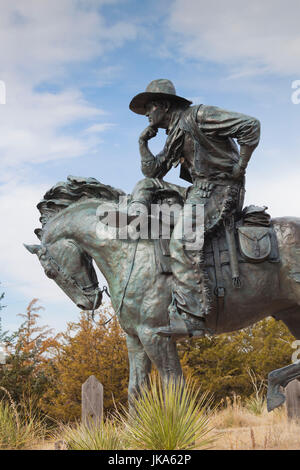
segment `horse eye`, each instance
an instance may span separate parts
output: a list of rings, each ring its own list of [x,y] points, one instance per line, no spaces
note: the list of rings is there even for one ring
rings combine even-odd
[[[52,269],[49,269],[45,270],[45,273],[47,277],[51,279],[55,279],[57,275],[56,271],[55,271]]]

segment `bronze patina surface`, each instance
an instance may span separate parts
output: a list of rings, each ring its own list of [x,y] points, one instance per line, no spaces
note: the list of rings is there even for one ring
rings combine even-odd
[[[134,97],[129,108],[138,114],[147,116],[150,124],[142,133],[139,139],[142,172],[146,177],[136,185],[131,196],[91,178],[70,177],[49,190],[38,205],[41,215],[42,228],[34,230],[40,241],[38,245],[25,246],[29,251],[37,255],[46,275],[55,281],[80,309],[95,310],[101,303],[101,294],[92,261],[98,266],[108,283],[113,307],[127,336],[130,371],[129,396],[137,392],[146,379],[154,363],[164,381],[174,377],[180,380],[182,373],[176,349],[176,340],[185,337],[202,337],[205,333],[218,334],[246,327],[268,316],[283,320],[296,339],[300,339],[300,219],[287,217],[271,219],[262,207],[250,206],[243,209],[246,167],[254,149],[258,145],[260,133],[259,120],[249,116],[206,105],[191,106],[189,101],[177,95],[173,84],[168,79],[151,81],[145,92]],[[136,221],[156,221],[150,210],[154,202],[161,208],[175,203],[179,206],[179,214],[172,219],[171,239],[150,236],[124,236],[124,229]],[[269,411],[283,403],[284,398],[279,389],[300,375],[300,362],[269,373],[268,405]],[[201,248],[188,249],[190,240],[181,230],[187,216],[194,220],[194,213],[185,210],[200,206],[204,208],[203,241]],[[163,178],[172,167],[181,164],[181,176],[192,184],[188,189],[166,182]],[[164,149],[155,157],[149,149],[148,141],[156,135],[158,128],[166,129],[167,137]],[[103,214],[118,214],[113,223],[103,223]],[[162,209],[160,223],[164,223],[165,214]]]
[[[169,325],[168,307],[172,298],[172,275],[158,271],[155,261],[155,244],[153,240],[115,239],[115,228],[99,224],[98,210],[101,205],[116,207],[120,191],[104,185],[91,178],[69,178],[67,182],[58,184],[48,192],[39,206],[42,214],[43,228],[35,231],[40,239],[40,244],[27,246],[30,252],[37,255],[47,276],[55,281],[79,308],[90,310],[99,306],[102,298],[98,294],[96,273],[91,263],[92,258],[105,277],[110,290],[112,303],[122,327],[126,333],[130,366],[129,394],[134,393],[146,380],[153,362],[164,380],[172,376],[179,378],[182,374],[174,338],[160,335],[160,329]],[[270,221],[277,235],[279,262],[268,260],[260,263],[240,262],[239,266],[242,288],[238,289],[233,288],[230,266],[224,233],[217,238],[221,255],[223,281],[226,292],[224,308],[220,311],[217,295],[212,295],[210,313],[207,319],[207,326],[216,334],[233,331],[250,325],[271,314],[284,322],[296,338],[300,340],[300,218],[279,218]],[[279,385],[288,382],[300,374],[300,364],[294,364],[271,375],[271,389],[269,386],[269,409],[282,404],[283,398],[279,391]],[[212,251],[208,249],[206,254],[209,291],[215,293],[216,278]]]
[[[244,176],[246,167],[254,149],[258,145],[260,134],[260,124],[257,119],[240,113],[229,111],[213,106],[200,105],[192,106],[190,102],[176,95],[175,87],[170,80],[160,79],[151,81],[145,92],[134,97],[130,104],[130,109],[139,114],[144,114],[149,119],[149,126],[140,134],[139,145],[141,157],[141,168],[146,179],[138,183],[133,192],[131,212],[138,203],[148,208],[151,202],[152,193],[156,191],[157,185],[172,167],[181,165],[180,176],[192,184],[187,191],[185,199],[185,207],[203,204],[205,237],[215,232],[226,219],[242,209],[244,194]],[[175,238],[173,235],[170,245],[171,265],[173,277],[173,301],[170,308],[179,313],[186,323],[172,324],[164,333],[175,336],[187,330],[194,336],[200,336],[204,333],[211,306],[211,298],[202,250],[186,250],[186,240],[184,236]],[[165,129],[168,136],[163,150],[155,157],[149,149],[147,142],[156,135],[158,128]],[[239,151],[234,139],[241,145]],[[184,220],[179,220],[177,224],[185,224]],[[178,233],[179,227],[175,227],[174,234]]]

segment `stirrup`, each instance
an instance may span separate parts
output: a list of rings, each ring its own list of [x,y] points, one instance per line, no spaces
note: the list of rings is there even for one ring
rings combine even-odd
[[[184,323],[184,326],[183,326],[171,323],[170,325],[166,327],[162,327],[158,328],[157,333],[158,335],[163,336],[169,337],[170,336],[177,339],[184,337],[197,338],[203,338],[205,335],[206,330],[205,328],[197,330],[189,330]]]
[[[182,317],[178,312],[175,297],[173,293],[172,297],[172,301],[169,310],[170,325],[163,327],[158,328],[157,334],[163,336],[170,336],[174,338],[179,338],[188,336],[198,338],[205,336],[205,327],[202,329],[194,330],[188,329],[186,322],[182,318]]]

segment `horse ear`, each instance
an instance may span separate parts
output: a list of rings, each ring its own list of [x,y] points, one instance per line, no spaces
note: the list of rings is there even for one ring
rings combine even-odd
[[[39,245],[28,245],[24,244],[24,246],[30,253],[38,255],[39,251],[41,250],[41,246]]]
[[[42,237],[42,229],[38,228],[34,230],[35,235],[39,238],[40,241]]]

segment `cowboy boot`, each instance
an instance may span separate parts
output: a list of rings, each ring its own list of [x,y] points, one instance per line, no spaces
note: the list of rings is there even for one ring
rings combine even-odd
[[[203,317],[197,317],[190,315],[185,312],[179,314],[174,294],[173,294],[171,303],[168,310],[169,312],[170,325],[166,327],[162,327],[158,328],[157,334],[163,336],[170,336],[174,339],[182,338],[187,336],[195,338],[200,338],[204,336],[206,331],[205,322]]]
[[[172,302],[169,308],[170,324],[168,327],[160,328],[158,334],[166,336],[171,336],[175,338],[181,336],[203,337],[208,330],[205,325],[205,318],[209,311],[210,307],[210,301],[209,290],[207,284],[207,276],[203,259],[204,259],[203,250],[197,251],[186,251],[185,246],[185,241],[179,238],[172,237],[170,245],[171,263],[173,278],[173,297]]]

